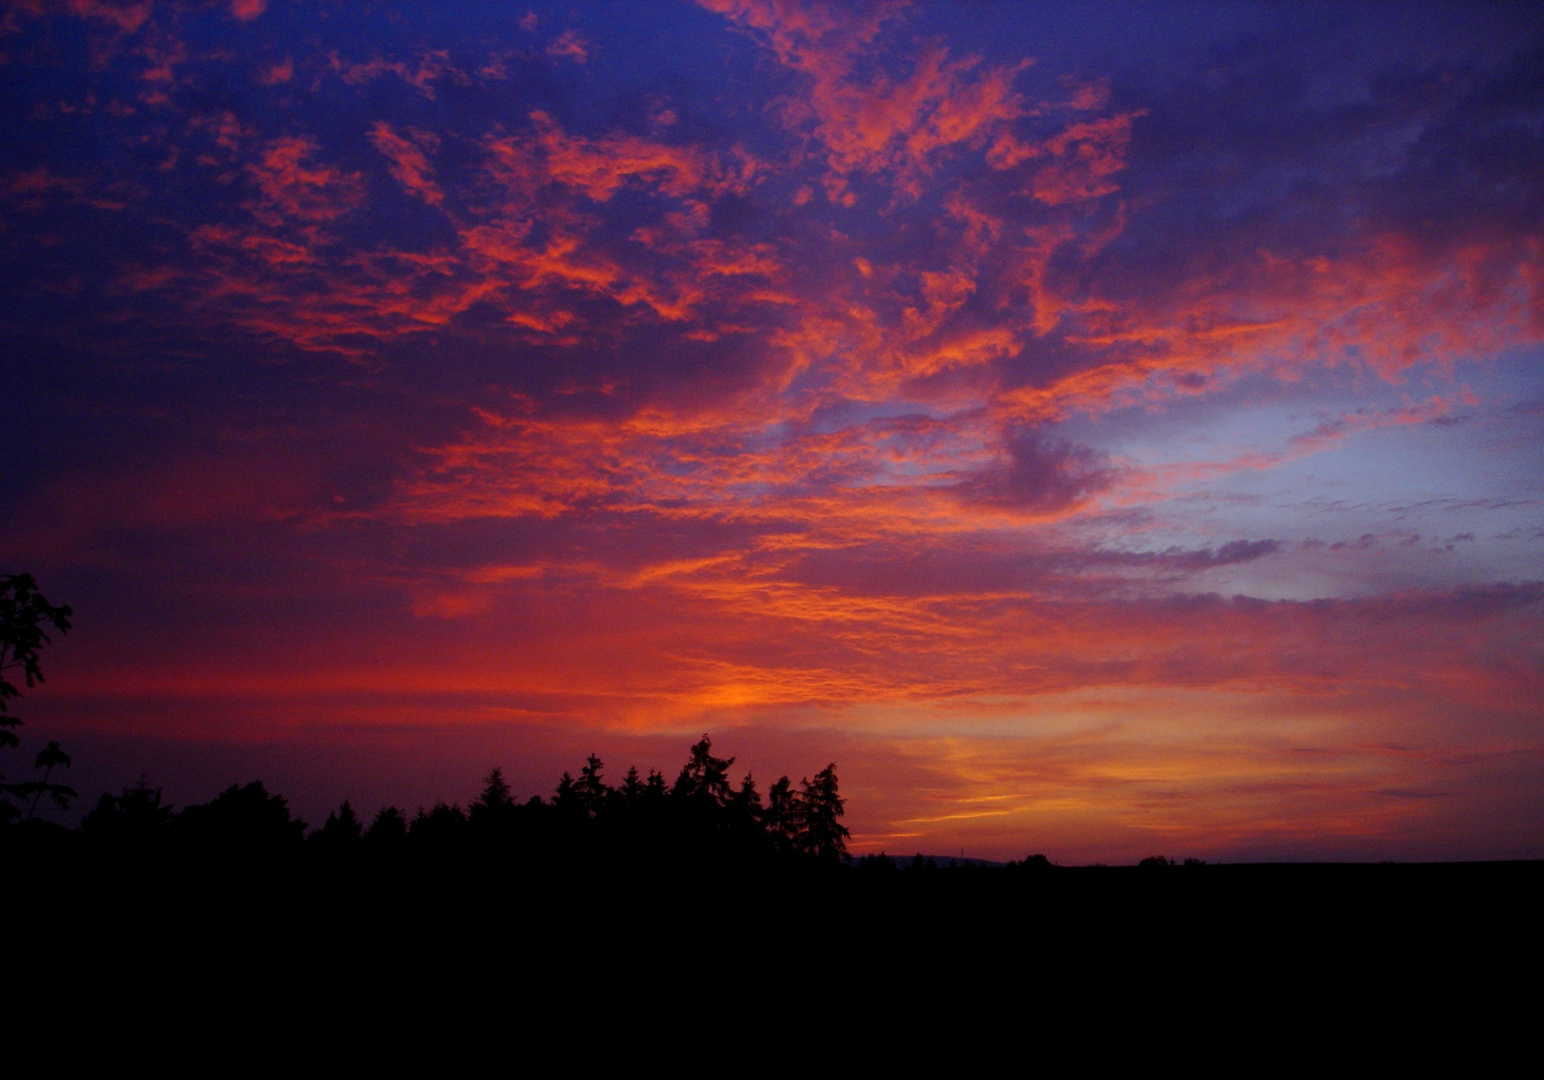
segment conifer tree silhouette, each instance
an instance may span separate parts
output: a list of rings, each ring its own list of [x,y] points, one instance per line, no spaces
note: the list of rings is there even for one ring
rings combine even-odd
[[[846,842],[850,835],[850,831],[837,820],[843,816],[845,803],[839,794],[835,763],[831,763],[817,774],[813,781],[801,781],[802,825],[799,840],[800,849],[824,861],[836,861],[846,855]]]
[[[473,803],[473,807],[491,810],[515,805],[511,789],[504,778],[501,767],[495,766],[484,780],[484,788]]]
[[[384,854],[398,851],[406,841],[408,833],[407,816],[400,808],[388,806],[381,809],[364,835],[364,839],[368,847]]]
[[[581,770],[580,779],[574,783],[574,795],[587,817],[595,817],[602,811],[612,791],[606,786],[603,780],[604,763],[593,753],[588,756],[586,764]]]
[[[663,801],[669,792],[664,776],[656,770],[651,769],[644,783],[644,794],[646,803],[657,805]]]
[[[323,826],[309,837],[307,841],[327,847],[338,849],[352,848],[362,840],[363,828],[349,800],[344,800],[338,810],[330,813]]]
[[[470,807],[469,822],[473,833],[485,839],[506,838],[513,828],[519,808],[499,766],[495,766],[484,779],[484,787]]]
[[[743,846],[764,838],[762,830],[762,820],[765,813],[761,797],[752,775],[748,772],[743,779],[740,787],[733,792],[726,807],[728,828]]]
[[[798,850],[798,841],[803,829],[803,811],[801,801],[797,793],[793,791],[789,778],[785,775],[777,780],[769,789],[767,805],[763,814],[763,822],[768,838],[775,850],[782,852],[792,852]]]
[[[630,766],[618,791],[619,804],[625,811],[630,812],[636,811],[644,799],[646,788],[640,777],[636,766]]]
[[[587,807],[579,794],[577,785],[571,774],[565,770],[562,774],[553,796],[552,807],[559,822],[570,822],[587,818]]]
[[[714,810],[723,808],[730,800],[732,789],[727,772],[734,763],[734,758],[716,758],[711,753],[711,739],[705,733],[701,740],[690,748],[690,760],[683,766],[671,794],[690,803]]]
[[[408,827],[408,838],[423,848],[449,850],[455,847],[464,838],[468,824],[467,814],[458,805],[448,804],[439,799],[427,813],[421,806]]]

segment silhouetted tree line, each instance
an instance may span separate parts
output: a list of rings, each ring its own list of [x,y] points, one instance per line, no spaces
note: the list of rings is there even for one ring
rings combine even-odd
[[[672,784],[654,769],[645,777],[631,767],[618,785],[607,784],[601,759],[591,754],[577,776],[564,772],[552,797],[517,800],[497,766],[468,807],[440,802],[409,817],[401,808],[384,807],[366,824],[346,800],[309,836],[306,823],[292,816],[284,797],[269,793],[261,782],[230,786],[211,801],[177,811],[143,778],[117,795],[103,794],[76,831],[34,819],[43,798],[65,809],[77,792],[56,780],[55,771],[72,763],[58,743],[50,740],[34,758],[37,779],[11,783],[0,773],[0,839],[24,835],[30,843],[58,852],[81,852],[162,866],[170,858],[188,866],[277,867],[308,858],[314,865],[346,867],[427,860],[507,867],[512,862],[602,866],[759,865],[834,865],[847,860],[845,814],[834,762],[795,788],[786,775],[771,785],[764,798],[748,772],[736,786],[729,777],[735,759],[714,757],[710,737],[702,736]],[[19,720],[9,709],[22,692],[6,673],[15,672],[29,689],[43,680],[38,651],[71,628],[72,608],[48,603],[30,574],[0,575],[0,749],[19,749]],[[922,872],[940,869],[937,859],[919,854],[901,864],[882,853],[858,859],[858,869],[880,875],[900,869]],[[1008,867],[1035,873],[1053,869],[1047,857],[1038,853]],[[1180,865],[1164,856],[1150,856],[1139,864],[1148,869]],[[949,858],[947,869],[987,869],[987,864]],[[1205,865],[1198,859],[1185,859],[1184,867]]]
[[[503,857],[529,863],[650,864],[837,864],[844,860],[849,831],[841,822],[844,810],[834,762],[796,786],[785,775],[772,785],[764,798],[748,772],[736,785],[729,777],[735,758],[714,756],[710,737],[701,737],[672,783],[653,769],[645,777],[631,767],[617,785],[606,782],[603,761],[591,754],[577,776],[564,772],[552,797],[517,800],[499,768],[492,769],[468,807],[440,802],[411,816],[398,807],[385,807],[365,821],[346,800],[314,831],[292,815],[285,799],[258,782],[228,787],[211,801],[177,811],[145,780],[125,787],[119,795],[103,794],[78,830],[86,849],[141,860],[169,856],[198,862],[263,867],[301,859],[338,866],[411,860],[482,862]]]
[[[913,856],[897,859],[882,851],[859,857],[852,863],[858,870],[871,875],[882,876],[900,871],[916,874],[929,874],[940,871],[989,871],[1006,870],[1036,874],[1058,868],[1046,855],[1039,853],[1030,855],[1022,860],[999,863],[981,859],[942,857],[918,853]]]
[[[232,786],[208,802],[177,811],[143,778],[117,795],[103,794],[77,832],[88,850],[141,859],[168,856],[261,867],[293,860],[304,850],[322,862],[407,857],[445,858],[499,852],[535,860],[620,859],[762,862],[781,859],[826,865],[844,860],[849,832],[840,820],[845,812],[833,763],[796,787],[784,775],[762,796],[749,772],[736,787],[729,775],[735,759],[713,756],[710,737],[703,735],[672,784],[654,770],[644,777],[631,767],[619,785],[607,784],[602,761],[592,753],[576,778],[565,771],[552,798],[518,801],[497,766],[469,807],[439,803],[410,817],[397,807],[384,808],[366,825],[347,800],[307,837],[307,824],[291,815],[286,800],[258,782]],[[30,574],[0,575],[0,748],[19,748],[18,721],[8,707],[22,692],[6,673],[17,672],[28,688],[43,681],[38,652],[51,641],[48,631],[68,632],[74,612],[67,606],[49,604]],[[0,828],[19,820],[38,827],[24,830],[29,840],[67,849],[75,843],[58,826],[32,820],[44,796],[66,809],[77,792],[55,780],[55,770],[71,763],[57,742],[49,742],[34,760],[41,778],[9,784],[0,773]]]

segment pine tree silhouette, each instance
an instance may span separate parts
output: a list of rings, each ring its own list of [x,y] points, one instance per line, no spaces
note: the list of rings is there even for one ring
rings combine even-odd
[[[844,800],[839,796],[835,763],[818,772],[813,781],[801,781],[802,790],[801,798],[803,818],[799,841],[799,849],[824,861],[837,861],[846,855],[846,842],[850,835],[850,831],[837,820],[844,815]]]

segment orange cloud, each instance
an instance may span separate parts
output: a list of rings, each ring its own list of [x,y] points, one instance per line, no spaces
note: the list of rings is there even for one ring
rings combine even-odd
[[[1070,201],[1096,198],[1120,190],[1110,177],[1125,168],[1130,145],[1132,120],[1146,114],[1140,110],[1074,125],[1046,142],[1043,152],[1053,160],[1037,173],[1032,183],[1034,198],[1053,206]]]

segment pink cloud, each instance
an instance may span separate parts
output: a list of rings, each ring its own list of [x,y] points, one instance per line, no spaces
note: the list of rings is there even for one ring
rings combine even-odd
[[[288,82],[292,79],[294,72],[294,64],[292,58],[286,57],[258,73],[257,80],[261,85],[270,86],[280,85]]]
[[[569,59],[581,64],[586,62],[591,44],[575,30],[566,30],[549,44],[545,52],[550,56]]]

